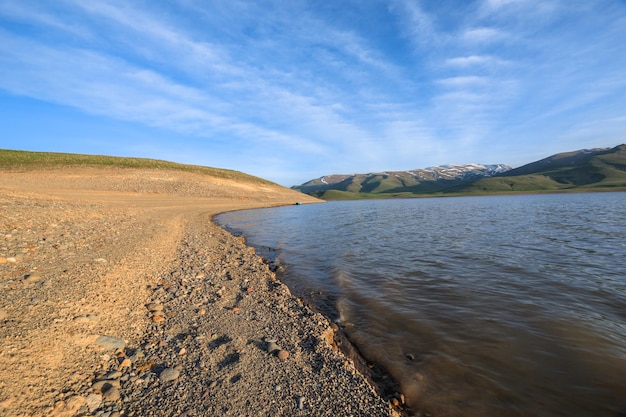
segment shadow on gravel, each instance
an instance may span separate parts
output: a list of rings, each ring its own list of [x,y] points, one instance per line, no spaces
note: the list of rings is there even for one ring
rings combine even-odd
[[[219,370],[223,370],[225,368],[238,362],[239,362],[240,358],[240,354],[236,353],[232,353],[225,358],[217,364]]]
[[[210,342],[208,345],[211,349],[215,349],[232,341],[232,339],[226,335],[224,335]]]
[[[260,340],[249,339],[247,343],[249,345],[253,345],[257,348],[262,351],[267,352],[268,343],[264,341]]]

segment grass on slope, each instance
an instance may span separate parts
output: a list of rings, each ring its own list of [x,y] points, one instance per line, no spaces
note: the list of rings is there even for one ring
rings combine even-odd
[[[513,170],[500,176],[481,179],[466,185],[451,188],[445,192],[478,193],[507,192],[558,191],[626,190],[626,145],[622,145],[596,155],[581,155],[577,153],[573,156],[567,153],[551,158],[552,163],[543,163],[539,161],[517,170]],[[530,173],[523,173],[532,167],[537,171]],[[565,160],[565,162],[559,164],[552,161]],[[517,172],[521,172],[521,175],[513,175]],[[572,157],[579,158],[573,162]]]
[[[327,201],[346,200],[380,199],[401,198],[419,197],[421,196],[410,192],[386,193],[373,193],[353,192],[337,190],[329,190],[319,193],[312,193],[313,196]],[[421,195],[422,198],[427,195]]]
[[[500,177],[484,178],[471,183],[468,185],[463,185],[458,187],[454,187],[444,192],[449,193],[459,192],[464,193],[479,193],[510,192],[539,191],[557,190],[562,188],[562,185],[548,177],[541,175],[523,175],[525,176],[507,177]]]
[[[238,181],[261,184],[276,185],[272,182],[237,171],[193,165],[182,164],[160,160],[141,158],[120,157],[62,153],[21,151],[0,149],[0,170],[32,170],[77,167],[102,167],[148,169],[165,169],[189,172]]]
[[[481,179],[466,185],[449,189],[444,193],[482,193],[515,192],[526,192],[592,190],[626,189],[626,172],[608,168],[592,173],[581,170],[557,170],[540,174],[525,175],[510,177],[494,177]]]

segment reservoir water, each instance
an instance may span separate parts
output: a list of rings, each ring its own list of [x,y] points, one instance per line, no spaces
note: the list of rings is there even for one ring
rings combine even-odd
[[[338,202],[225,213],[216,220],[234,233],[244,236],[261,254],[285,268],[281,278],[295,294],[305,299],[340,323],[365,357],[385,367],[398,383],[412,408],[436,416],[479,416],[486,417],[529,416],[626,416],[626,193],[573,194],[439,198]]]

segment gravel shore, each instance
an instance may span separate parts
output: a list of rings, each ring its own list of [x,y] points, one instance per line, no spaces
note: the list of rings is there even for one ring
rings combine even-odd
[[[309,197],[278,186],[239,183],[185,172],[149,170],[81,169],[38,172],[0,172],[0,415],[7,416],[290,416],[390,416],[402,413],[389,403],[401,405],[402,397],[382,399],[350,360],[335,347],[340,336],[326,318],[301,303],[242,239],[234,237],[211,222],[212,215],[225,210],[313,202]]]

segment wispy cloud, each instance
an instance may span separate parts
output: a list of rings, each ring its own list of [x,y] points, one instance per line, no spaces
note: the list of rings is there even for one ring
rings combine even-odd
[[[495,9],[500,9],[503,7],[514,5],[522,5],[524,4],[537,3],[533,0],[485,0],[484,4],[486,8]]]
[[[445,65],[462,68],[479,67],[492,67],[510,65],[513,63],[507,60],[492,56],[482,55],[471,55],[467,56],[459,56],[445,59]]]
[[[436,81],[438,83],[444,86],[449,87],[456,87],[467,88],[479,86],[483,86],[488,85],[490,81],[487,77],[470,75],[471,76],[459,76],[440,79]]]
[[[419,2],[408,0],[396,0],[390,5],[390,10],[398,15],[402,25],[402,29],[406,37],[415,45],[421,48],[436,45],[443,41],[442,37],[443,33],[437,30],[433,16],[424,11],[420,6]]]
[[[487,43],[499,41],[507,38],[507,34],[504,30],[488,27],[477,27],[468,29],[462,32],[461,39],[466,42],[475,43]]]
[[[122,120],[179,137],[182,141],[211,150],[217,159],[239,164],[233,168],[259,173],[264,164],[272,164],[271,173],[287,177],[290,172],[319,170],[320,175],[346,170],[392,169],[397,163],[409,168],[446,162],[483,162],[481,152],[515,146],[496,142],[517,140],[543,130],[544,137],[566,125],[594,126],[599,114],[621,123],[617,96],[626,92],[623,71],[626,61],[625,46],[619,40],[626,38],[626,13],[617,0],[571,4],[558,0],[481,0],[459,3],[394,0],[390,2],[337,2],[322,5],[316,2],[242,1],[234,0],[208,4],[200,0],[169,3],[140,3],[133,1],[84,2],[77,0],[60,0],[31,7],[19,2],[0,1],[0,90],[75,109],[80,113],[98,115],[104,120]],[[492,162],[508,162],[499,158],[484,156]]]

